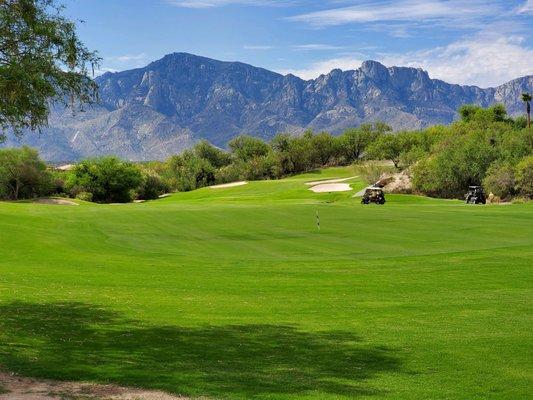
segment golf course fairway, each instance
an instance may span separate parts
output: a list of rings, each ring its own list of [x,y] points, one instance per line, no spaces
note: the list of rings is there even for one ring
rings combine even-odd
[[[354,176],[353,168],[334,168],[276,181],[261,181],[228,188],[206,188],[140,204],[104,205],[80,202],[78,207],[30,203],[0,203],[0,369],[31,377],[109,383],[161,390],[193,398],[234,399],[527,399],[533,391],[532,339],[533,321],[533,205],[529,204],[467,206],[463,202],[404,195],[388,195],[386,205],[363,205],[352,195],[366,185],[356,178],[348,180],[353,192],[313,193],[304,182]]]

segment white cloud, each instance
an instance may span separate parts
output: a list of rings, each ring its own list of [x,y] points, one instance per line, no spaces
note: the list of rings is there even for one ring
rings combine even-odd
[[[496,86],[521,76],[533,74],[533,49],[525,47],[524,37],[495,34],[480,34],[472,38],[454,42],[446,46],[403,54],[397,54],[383,53],[374,58],[388,66],[404,66],[420,68],[428,71],[431,78],[443,80],[450,83],[487,87]],[[333,69],[351,70],[359,67],[364,59],[359,55],[347,56],[318,61],[305,68],[280,70],[281,73],[291,73],[304,79],[313,79],[322,74],[328,73]]]
[[[286,69],[278,70],[279,73],[286,74],[292,74],[306,80],[315,78],[322,74],[326,74],[334,69],[351,70],[360,67],[363,59],[347,56],[345,57],[340,57],[316,62],[305,68],[299,69]]]
[[[243,49],[248,50],[270,50],[275,48],[275,46],[269,45],[245,45],[244,44]]]
[[[313,12],[290,17],[289,20],[305,22],[315,26],[330,26],[351,23],[399,22],[409,22],[417,24],[426,23],[439,23],[447,25],[454,22],[460,21],[463,26],[467,26],[485,17],[490,17],[501,11],[499,4],[493,0],[472,0],[468,1],[460,0],[390,0],[386,1],[368,0],[363,0],[356,5]]]
[[[285,5],[290,3],[284,0],[167,0],[167,3],[174,6],[186,8],[202,9],[209,8],[224,6],[234,4],[248,5],[259,6],[274,6]]]
[[[428,71],[431,77],[453,83],[475,85],[483,87],[496,86],[518,77],[533,74],[533,49],[525,47],[524,37],[516,36],[510,36],[491,34],[481,34],[473,38],[457,41],[445,46],[429,50],[413,52],[403,55],[383,55],[379,60],[388,65],[394,65],[419,67]]]
[[[142,67],[148,63],[148,55],[145,53],[138,54],[128,54],[115,56],[105,57],[103,61],[105,65],[101,67],[98,71],[95,71],[95,75],[101,75],[107,72],[116,72],[122,70]]]
[[[330,45],[326,44],[303,44],[301,45],[297,45],[291,46],[292,49],[302,51],[318,51],[337,50],[341,50],[345,48],[341,46]]]
[[[126,63],[136,61],[144,61],[147,59],[147,55],[145,53],[141,53],[139,54],[132,54],[117,56],[111,57],[107,57],[106,60],[109,61],[113,61],[117,62]]]
[[[533,14],[533,0],[526,0],[523,5],[518,8],[517,10],[517,14]]]
[[[94,74],[95,77],[102,75],[108,72],[115,73],[113,72],[118,72],[118,70],[112,68],[108,68],[104,67],[103,68],[95,69]]]

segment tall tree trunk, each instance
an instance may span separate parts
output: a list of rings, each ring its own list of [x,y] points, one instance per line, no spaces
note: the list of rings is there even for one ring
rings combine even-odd
[[[531,109],[530,102],[526,102],[527,120],[527,124],[529,129],[531,126]]]
[[[20,183],[18,179],[15,179],[14,185],[12,188],[13,196],[13,200],[18,200],[19,193],[20,187]]]

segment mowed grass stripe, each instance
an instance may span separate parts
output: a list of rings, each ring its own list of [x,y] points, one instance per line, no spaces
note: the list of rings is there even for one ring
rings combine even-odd
[[[290,399],[399,398],[508,399],[527,398],[532,388],[531,332],[532,324],[532,209],[530,205],[470,207],[458,202],[411,196],[388,196],[386,206],[362,206],[348,193],[315,194],[307,190],[306,181],[353,176],[353,171],[347,168],[225,189],[204,189],[150,202],[120,206],[84,204],[72,208],[24,203],[0,203],[0,367],[30,376],[118,383],[160,389],[184,395],[229,399]],[[321,231],[316,230],[315,212],[320,211]],[[364,187],[356,178],[353,189]]]

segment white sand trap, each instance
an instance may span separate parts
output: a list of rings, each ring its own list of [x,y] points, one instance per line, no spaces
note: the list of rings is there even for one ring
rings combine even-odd
[[[32,202],[40,204],[57,205],[77,206],[80,205],[75,202],[63,199],[47,198],[42,198],[35,200]]]
[[[158,198],[163,198],[170,197],[171,195],[170,193],[166,193],[166,194],[159,195]]]
[[[71,171],[76,166],[73,164],[66,164],[64,165],[59,166],[55,169],[62,171]]]
[[[333,192],[351,191],[352,189],[350,185],[345,183],[328,183],[324,184],[319,184],[311,187],[308,189],[316,193]]]
[[[337,178],[325,180],[323,180],[308,182],[304,183],[307,185],[312,186],[320,184],[334,183],[338,183],[350,180],[351,179],[358,177],[356,176],[351,176],[353,177],[343,178]]]
[[[211,189],[227,188],[232,187],[245,185],[249,182],[245,181],[238,181],[240,182],[235,182],[223,184],[215,185],[210,186]]]

